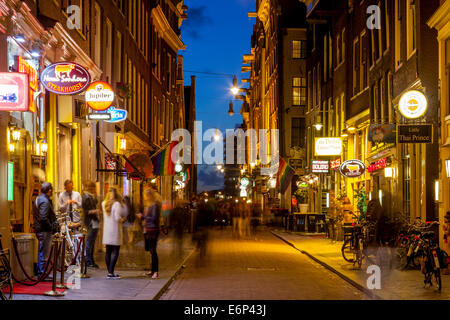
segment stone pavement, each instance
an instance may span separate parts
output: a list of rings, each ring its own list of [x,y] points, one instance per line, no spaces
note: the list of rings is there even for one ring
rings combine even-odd
[[[424,276],[419,270],[410,270],[402,271],[389,267],[389,261],[392,254],[388,249],[383,249],[380,256],[381,280],[381,290],[374,290],[375,294],[384,299],[417,300],[450,300],[450,275],[442,275],[442,284],[443,288],[441,293],[437,292],[434,288],[424,288],[423,284]],[[345,261],[342,256],[341,251],[342,242],[338,242],[332,243],[331,239],[308,236],[273,229],[273,233],[290,243],[298,249],[311,255],[341,274],[349,278],[367,289],[367,280],[370,275],[366,273],[368,265],[364,263],[360,271],[354,268],[352,264]]]
[[[184,268],[161,298],[163,300],[251,300],[259,299],[266,300],[327,300],[331,299],[346,300],[357,300],[368,299],[364,294],[339,277],[291,247],[267,231],[261,230],[255,236],[248,239],[239,240],[232,237],[231,228],[211,231],[205,260],[201,260],[196,251],[191,257]]]
[[[150,257],[149,253],[144,251],[143,245],[143,241],[139,241],[133,249],[128,251],[126,247],[122,247],[116,269],[121,278],[116,280],[106,279],[107,272],[105,267],[104,254],[97,253],[97,263],[101,269],[88,269],[89,279],[81,279],[80,289],[73,289],[67,290],[65,296],[57,298],[43,296],[29,295],[14,295],[13,300],[152,300],[164,286],[168,283],[185,260],[192,252],[193,248],[190,238],[191,234],[186,234],[182,253],[181,257],[174,253],[174,242],[171,236],[161,235],[158,244],[158,249],[160,275],[159,279],[153,280],[145,275],[145,269],[148,270],[150,266]],[[70,274],[67,274],[65,278],[67,280]]]

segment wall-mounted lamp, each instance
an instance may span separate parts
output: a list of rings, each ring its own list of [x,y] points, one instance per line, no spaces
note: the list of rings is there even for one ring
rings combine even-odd
[[[445,161],[446,168],[447,178],[450,178],[450,158],[446,160]]]
[[[347,129],[347,130],[349,133],[353,133],[358,129],[354,126],[349,126]]]
[[[21,136],[21,134],[20,130],[16,129],[15,128],[12,132],[12,137],[14,141],[19,141]]]
[[[47,153],[48,149],[48,145],[46,141],[47,140],[43,140],[40,144],[40,148],[43,153]]]
[[[436,180],[435,183],[435,201],[439,201],[439,180]]]
[[[12,154],[15,150],[15,144],[11,143],[9,145],[9,150]]]
[[[318,115],[316,118],[315,124],[313,125],[317,131],[320,131],[322,129],[323,125],[321,119],[320,115],[319,117]]]
[[[235,96],[239,93],[239,89],[237,85],[237,79],[235,75],[233,78],[233,87],[231,89],[232,94]]]
[[[386,167],[384,170],[384,174],[386,178],[392,178],[393,176],[393,168],[389,167]]]
[[[125,139],[120,139],[120,150],[125,151],[127,148],[127,140]]]
[[[228,113],[231,117],[232,116],[234,115],[233,104],[234,103],[230,102],[229,107]]]

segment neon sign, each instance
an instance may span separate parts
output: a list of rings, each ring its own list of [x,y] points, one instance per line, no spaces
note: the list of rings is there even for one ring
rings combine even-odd
[[[128,110],[120,109],[116,109],[115,107],[111,107],[105,111],[111,115],[111,119],[105,122],[114,123],[115,123],[123,121],[127,119],[128,112],[126,111]]]
[[[101,81],[97,81],[90,84],[86,91],[85,96],[85,100],[89,107],[97,111],[103,111],[108,109],[112,104],[114,100],[114,92],[112,88],[108,83]]]
[[[384,168],[387,167],[387,158],[383,158],[371,164],[367,169],[368,172],[373,172]]]
[[[9,72],[2,72],[0,75],[0,111],[9,111],[22,112],[29,111],[29,87],[28,74],[23,73]]]

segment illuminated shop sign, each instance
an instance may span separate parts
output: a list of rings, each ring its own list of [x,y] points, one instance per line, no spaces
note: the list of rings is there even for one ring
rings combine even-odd
[[[248,178],[247,177],[243,177],[245,178],[242,178],[240,182],[242,187],[246,187],[248,186],[250,182]]]
[[[384,168],[387,167],[387,158],[383,158],[379,160],[378,160],[370,165],[369,166],[367,169],[368,172],[373,172]]]
[[[396,141],[396,126],[393,124],[373,124],[368,127],[370,128],[369,129],[368,140],[373,143],[395,143]]]
[[[344,162],[343,162],[340,167],[339,169],[341,174],[345,177],[350,178],[356,178],[361,176],[365,173],[366,169],[365,165],[362,161],[358,160],[348,160]]]
[[[330,163],[330,169],[335,170],[339,168],[341,164],[341,160],[339,159],[335,159],[337,160],[332,160]]]
[[[111,119],[105,122],[114,123],[115,123],[123,121],[127,119],[128,112],[126,111],[128,110],[121,109],[117,109],[114,107],[109,107],[105,112],[110,114],[111,115]]]
[[[7,171],[7,180],[8,184],[7,193],[8,201],[13,201],[14,181],[14,163],[12,162],[8,162]]]
[[[315,155],[318,156],[334,156],[341,155],[343,149],[342,142],[341,138],[316,138],[315,143]]]
[[[109,120],[111,119],[111,115],[107,113],[90,113],[92,114],[88,114],[87,117],[88,120]]]
[[[296,184],[298,188],[308,188],[308,186],[309,186],[307,182],[299,181],[298,180]]]
[[[9,111],[22,112],[29,111],[29,84],[28,75],[24,73],[8,72],[2,72],[0,75],[0,111]]]
[[[403,143],[433,143],[433,124],[415,124],[413,125],[398,125],[397,133],[398,143],[402,144]]]
[[[29,78],[29,106],[28,111],[35,112],[34,93],[38,91],[38,73],[36,69],[20,56],[16,56],[16,71],[21,73],[25,73],[28,74]]]
[[[328,173],[329,171],[329,162],[327,161],[312,160],[312,172],[315,173]]]
[[[44,69],[40,77],[40,81],[47,90],[58,95],[72,95],[77,94],[85,90],[90,85],[90,74],[84,67],[72,62],[60,62],[50,65]]]
[[[399,107],[399,111],[405,118],[410,119],[415,119],[419,118],[423,116],[427,110],[428,105],[427,104],[427,100],[425,96],[422,92],[416,90],[412,90],[407,92],[400,98]]]
[[[99,111],[103,111],[108,109],[112,104],[114,100],[114,92],[112,88],[108,83],[101,81],[97,81],[90,84],[87,89],[85,95],[85,99],[88,106],[94,110]]]

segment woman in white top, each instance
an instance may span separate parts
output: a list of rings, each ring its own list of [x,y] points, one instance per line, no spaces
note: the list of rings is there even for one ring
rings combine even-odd
[[[106,245],[106,254],[105,259],[108,272],[107,279],[119,279],[119,276],[113,272],[119,256],[120,247],[122,243],[122,223],[124,220],[122,217],[122,211],[123,209],[120,196],[115,188],[110,188],[102,204],[103,216],[103,244]]]

